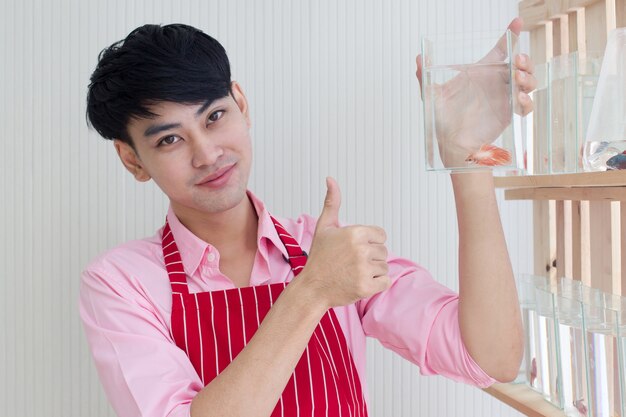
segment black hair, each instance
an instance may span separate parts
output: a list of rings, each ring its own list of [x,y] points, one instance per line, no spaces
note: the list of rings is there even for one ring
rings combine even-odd
[[[160,25],[148,24],[135,29],[126,38],[111,45],[99,54],[99,61],[90,79],[87,100],[87,120],[103,138],[110,139],[119,139],[134,147],[127,129],[130,118],[148,118],[156,116],[149,109],[150,105],[165,101],[189,104],[198,104],[223,98],[231,92],[231,75],[229,61],[225,50],[219,42],[196,28],[181,24]]]

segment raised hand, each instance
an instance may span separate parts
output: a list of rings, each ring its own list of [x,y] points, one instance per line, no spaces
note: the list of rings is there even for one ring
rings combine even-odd
[[[386,234],[382,228],[374,226],[352,226],[340,227],[338,217],[341,201],[340,189],[334,179],[327,177],[327,192],[322,212],[319,217],[306,266],[298,278],[305,280],[311,285],[315,293],[325,304],[327,308],[347,305],[387,289],[390,284],[387,261]]]
[[[440,152],[444,165],[452,167],[459,167],[467,165],[467,158],[479,150],[483,145],[492,143],[509,124],[511,115],[508,92],[510,88],[508,81],[508,70],[504,65],[499,73],[494,67],[478,65],[462,71],[453,79],[442,85],[435,85],[428,91],[424,91],[426,97],[434,97],[435,114],[444,116],[434,121]],[[533,105],[528,93],[535,89],[536,81],[533,75],[534,65],[528,56],[521,54],[514,57],[516,90],[514,100],[515,112],[524,115],[532,111]],[[485,64],[503,61],[507,54],[506,36],[503,36],[494,47],[478,64]],[[514,34],[519,35],[523,24],[521,19],[515,18],[508,27]],[[422,59],[418,54],[416,74],[422,89]]]

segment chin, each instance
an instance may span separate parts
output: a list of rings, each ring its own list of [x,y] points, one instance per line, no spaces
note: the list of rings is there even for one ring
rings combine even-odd
[[[218,213],[233,209],[241,204],[243,200],[247,198],[245,187],[237,187],[237,189],[228,190],[226,192],[212,198],[205,198],[199,201],[194,201],[194,205],[198,210],[209,213]]]

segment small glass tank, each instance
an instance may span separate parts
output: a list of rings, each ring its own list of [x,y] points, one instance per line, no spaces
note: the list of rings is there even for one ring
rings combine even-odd
[[[617,28],[610,33],[601,68],[596,95],[594,99],[585,145],[583,151],[583,164],[585,171],[626,170],[626,28]]]
[[[490,169],[507,172],[523,170],[523,147],[520,133],[521,117],[517,113],[513,99],[519,91],[514,76],[515,68],[513,62],[518,49],[518,37],[509,30],[504,36],[491,34],[454,34],[433,36],[422,41],[422,94],[423,102],[426,170],[439,171],[466,171]],[[472,112],[468,111],[468,106],[484,109],[491,109],[492,114],[486,116],[501,123],[501,132],[486,131],[484,120],[471,119]],[[450,143],[447,139],[460,123],[464,129],[475,133],[463,143]],[[499,41],[499,53],[489,53]],[[459,106],[459,100],[466,105]]]

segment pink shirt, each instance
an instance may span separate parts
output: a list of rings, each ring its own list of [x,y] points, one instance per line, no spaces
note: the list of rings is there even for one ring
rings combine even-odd
[[[184,352],[176,346],[170,334],[171,286],[163,261],[160,229],[153,237],[126,243],[108,251],[91,262],[83,272],[80,293],[80,314],[100,378],[109,399],[119,416],[189,416],[191,400],[203,387],[200,379]],[[367,394],[365,336],[375,337],[386,347],[419,366],[422,375],[437,374],[484,388],[496,381],[482,371],[469,355],[461,339],[458,321],[458,295],[435,281],[426,270],[408,260],[389,255],[388,262],[393,285],[386,291],[348,306],[334,308],[358,369],[363,389]],[[167,218],[179,248],[191,293],[235,288],[233,284],[219,269],[220,255],[216,248],[198,238],[182,225],[170,208]],[[258,248],[249,284],[254,286],[289,281],[294,277],[290,267],[283,257],[287,253],[262,202],[248,192],[258,214]],[[317,219],[306,214],[294,220],[276,217],[306,251],[310,248]]]

